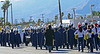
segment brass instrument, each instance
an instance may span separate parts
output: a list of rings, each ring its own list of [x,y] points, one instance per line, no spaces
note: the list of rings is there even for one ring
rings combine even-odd
[[[84,40],[90,39],[89,38],[89,34],[87,32],[84,36]]]
[[[75,39],[78,39],[78,34],[76,34],[75,37]]]
[[[98,37],[100,40],[100,34],[99,32]]]

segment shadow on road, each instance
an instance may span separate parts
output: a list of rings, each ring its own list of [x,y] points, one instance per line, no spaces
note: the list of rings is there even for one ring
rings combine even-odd
[[[50,52],[53,53],[69,53],[67,52]]]
[[[100,52],[92,52],[94,53],[90,52],[85,52],[83,53],[94,54],[100,54]]]

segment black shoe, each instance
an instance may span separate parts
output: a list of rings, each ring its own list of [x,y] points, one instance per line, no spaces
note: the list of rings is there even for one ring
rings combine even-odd
[[[49,50],[49,53],[51,53],[51,50]]]

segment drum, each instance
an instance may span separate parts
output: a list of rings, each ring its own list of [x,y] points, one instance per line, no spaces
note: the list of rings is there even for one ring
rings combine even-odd
[[[24,36],[26,37],[26,41],[30,41],[30,36]]]

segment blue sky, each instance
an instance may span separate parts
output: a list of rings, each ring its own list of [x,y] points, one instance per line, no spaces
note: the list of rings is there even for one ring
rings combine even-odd
[[[53,18],[54,20],[54,16],[57,14],[59,14],[58,4],[58,0],[11,0],[11,2],[13,5],[13,11],[14,19],[17,19],[19,23],[20,22],[22,17],[23,19],[24,17],[25,21],[28,21],[31,15],[32,17],[33,15],[33,20],[35,20],[35,21],[39,18],[41,18],[41,14],[46,14],[44,15],[45,19],[48,18],[52,20]],[[87,0],[61,0],[62,12],[64,12],[66,14],[65,17],[67,17],[67,14],[68,12],[72,12],[72,10],[71,9],[75,7],[77,7],[77,9],[82,9],[82,5],[83,6],[89,1]],[[11,19],[10,12],[10,6],[9,8],[9,21],[11,21],[11,20],[10,17]],[[3,15],[3,13],[1,9],[0,10],[0,17],[4,16]],[[1,7],[3,3],[0,3],[0,7]]]

